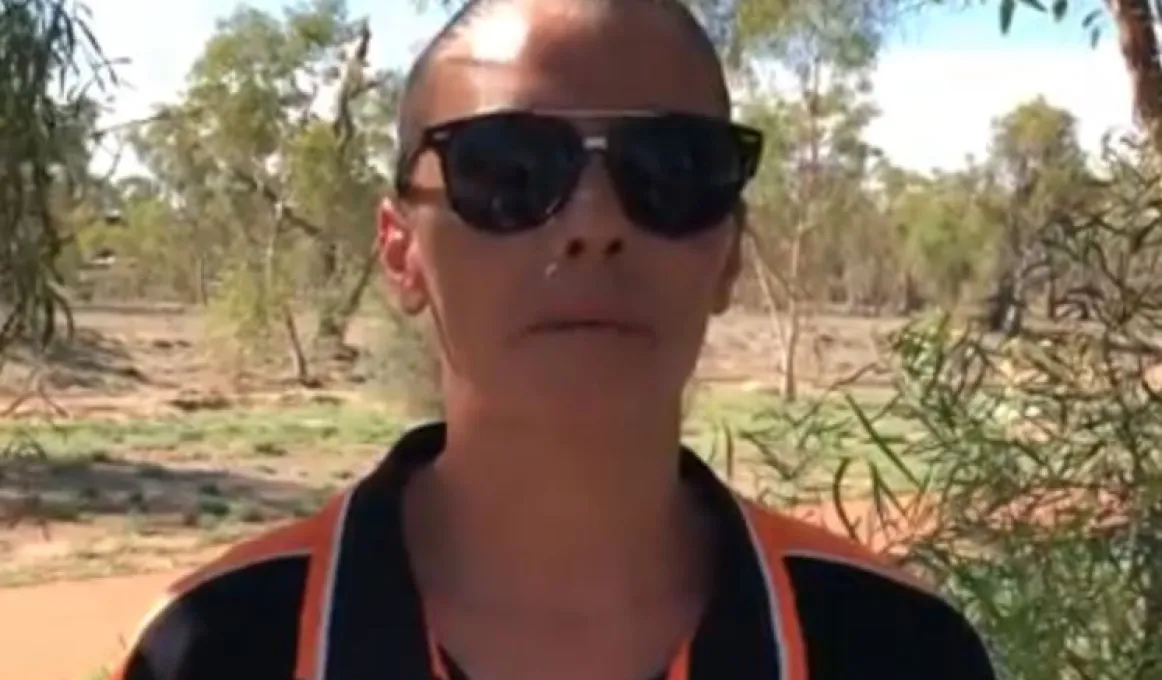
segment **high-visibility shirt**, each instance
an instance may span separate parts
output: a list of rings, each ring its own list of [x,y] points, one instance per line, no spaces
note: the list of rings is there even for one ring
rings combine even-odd
[[[435,459],[443,449],[444,425],[435,423],[408,431],[373,472],[329,501],[317,514],[236,546],[214,562],[176,583],[147,619],[114,677],[124,680],[462,680],[466,677],[429,632],[410,569],[401,527],[401,490],[414,471]],[[680,474],[702,500],[719,539],[714,590],[699,625],[666,668],[658,669],[657,680],[994,680],[986,648],[967,620],[949,603],[871,552],[824,530],[777,514],[734,494],[692,451],[681,451]]]

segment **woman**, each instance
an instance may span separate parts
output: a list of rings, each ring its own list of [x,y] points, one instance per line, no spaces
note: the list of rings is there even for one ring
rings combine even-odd
[[[150,617],[120,672],[125,680],[569,679],[750,678],[799,680],[993,678],[977,634],[950,606],[846,541],[740,501],[679,440],[682,391],[695,366],[710,315],[726,310],[740,265],[741,192],[758,167],[760,133],[733,123],[721,66],[706,35],[677,0],[488,0],[469,3],[423,53],[409,79],[401,119],[397,196],[379,214],[384,270],[406,312],[431,314],[439,341],[446,422],[414,429],[399,440],[377,470],[308,519],[245,544],[175,586],[166,604]]]

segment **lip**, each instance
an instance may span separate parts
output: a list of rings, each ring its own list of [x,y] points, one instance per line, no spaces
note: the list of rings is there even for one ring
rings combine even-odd
[[[531,334],[558,333],[601,333],[614,334],[629,337],[645,337],[651,335],[648,327],[638,322],[615,317],[594,315],[564,316],[552,317],[536,322],[528,329]]]

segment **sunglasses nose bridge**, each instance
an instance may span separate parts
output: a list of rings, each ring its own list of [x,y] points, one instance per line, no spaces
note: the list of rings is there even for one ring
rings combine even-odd
[[[587,153],[587,155],[599,154],[603,154],[607,152],[609,144],[608,139],[605,135],[587,135],[582,137],[582,147]]]
[[[605,160],[609,146],[607,137],[603,135],[583,135],[580,137],[581,143],[581,152],[579,162],[578,175],[579,177],[589,170],[592,163],[596,162],[604,167]]]
[[[608,173],[608,139],[604,134],[580,135],[582,153],[579,157],[572,194],[562,207],[562,213],[558,218],[569,225],[565,230],[570,238],[581,245],[597,246],[596,250],[620,250],[623,246],[622,242],[632,230],[632,225],[628,221],[612,176]]]
[[[604,135],[581,135],[582,154],[579,161],[572,200],[582,202],[599,200],[600,194],[610,193],[610,197],[617,199],[613,185],[613,178],[608,171],[608,158],[609,148],[608,137]]]

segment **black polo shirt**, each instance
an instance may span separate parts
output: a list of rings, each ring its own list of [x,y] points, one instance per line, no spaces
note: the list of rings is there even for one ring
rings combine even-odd
[[[402,538],[401,491],[413,472],[434,460],[443,449],[443,425],[417,427],[403,436],[376,470],[328,503],[319,513],[237,546],[211,564],[177,583],[147,620],[115,678],[135,680],[465,680],[464,675],[430,638]],[[994,680],[994,674],[981,639],[961,615],[939,596],[853,543],[738,498],[692,451],[681,451],[680,474],[703,501],[719,542],[718,583],[699,627],[668,669],[658,669],[658,679],[681,680]]]

